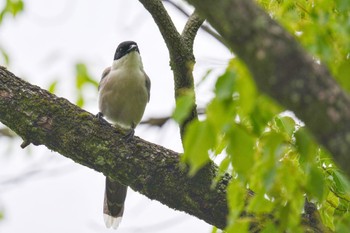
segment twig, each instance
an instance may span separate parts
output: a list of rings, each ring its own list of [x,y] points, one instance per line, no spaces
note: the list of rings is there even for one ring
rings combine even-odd
[[[203,24],[199,27],[213,37],[221,43],[226,46],[227,46],[227,44],[221,36],[216,32],[208,26],[204,24]],[[167,2],[168,3],[174,7],[180,12],[186,16],[186,17],[190,17],[190,14],[184,9],[174,2],[170,0],[163,0],[163,2]]]

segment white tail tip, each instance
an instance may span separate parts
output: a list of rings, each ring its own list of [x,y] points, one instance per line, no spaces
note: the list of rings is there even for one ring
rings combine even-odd
[[[117,229],[122,219],[122,217],[113,217],[109,215],[105,214],[103,214],[105,224],[107,228],[110,228]]]

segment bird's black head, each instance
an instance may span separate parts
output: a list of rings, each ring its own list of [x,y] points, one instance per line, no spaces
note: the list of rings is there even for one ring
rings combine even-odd
[[[136,42],[132,41],[125,41],[121,43],[120,43],[117,48],[114,56],[114,60],[117,60],[121,58],[132,51],[137,51],[139,54],[139,50],[137,45]]]

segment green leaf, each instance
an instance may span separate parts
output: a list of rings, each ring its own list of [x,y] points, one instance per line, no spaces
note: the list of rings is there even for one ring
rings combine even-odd
[[[195,173],[209,161],[209,150],[215,146],[216,141],[214,132],[211,126],[208,122],[204,121],[193,121],[187,128],[186,133],[184,139],[184,153],[182,157],[182,161],[188,163],[190,167],[189,175],[193,176]]]
[[[305,166],[309,162],[314,162],[314,158],[315,158],[318,152],[318,148],[314,141],[311,137],[306,131],[305,128],[301,128],[295,132],[295,142],[297,150],[300,154],[300,161],[301,165]]]
[[[229,209],[229,215],[227,221],[227,228],[226,226],[225,232],[233,232],[231,233],[238,232],[248,232],[249,224],[249,220],[246,218],[240,218],[240,217],[245,205],[245,200],[247,196],[247,191],[244,185],[237,179],[232,179],[229,184],[227,190],[227,198]]]
[[[194,93],[191,91],[185,91],[187,92],[183,92],[181,96],[176,99],[176,107],[172,115],[172,117],[177,123],[182,124],[188,117],[191,113],[192,109],[194,106]]]
[[[267,123],[271,121],[278,113],[282,111],[282,110],[273,100],[266,96],[262,95],[259,95],[255,101],[255,105],[250,115],[250,119],[252,123],[253,128],[253,132],[258,135],[259,135],[266,129],[267,125]]]
[[[266,224],[265,228],[260,232],[262,233],[280,233],[273,223],[269,222],[270,223]]]
[[[324,176],[321,170],[318,168],[312,165],[308,174],[308,180],[306,188],[308,190],[309,194],[316,198],[320,202],[324,200],[325,188],[325,181]]]
[[[80,107],[84,107],[83,106],[85,102],[83,96],[81,94],[77,97],[79,98],[76,100],[76,105]]]
[[[261,138],[259,144],[262,151],[262,157],[259,162],[261,163],[260,170],[265,190],[270,190],[273,186],[277,172],[277,168],[278,162],[285,153],[284,137],[282,134],[272,131],[264,134]]]
[[[239,105],[244,115],[249,114],[252,110],[255,104],[256,96],[256,91],[255,86],[252,80],[249,76],[245,76],[247,77],[240,77],[238,80],[239,100]]]
[[[329,191],[327,198],[327,202],[326,202],[322,205],[320,209],[320,213],[322,221],[325,225],[333,230],[334,230],[335,227],[334,222],[335,219],[334,218],[335,207],[337,207],[339,203],[339,198],[334,195],[334,193],[330,192]]]
[[[49,87],[48,90],[50,93],[55,93],[57,84],[58,84],[58,80],[56,80],[52,82]]]
[[[6,4],[2,10],[1,9],[0,16],[0,22],[1,24],[3,20],[5,15],[10,14],[14,17],[16,17],[18,13],[22,12],[24,8],[24,2],[21,0],[6,0]]]
[[[336,193],[350,200],[350,186],[349,182],[344,175],[340,172],[336,170],[335,170],[331,173],[334,182],[334,186],[333,187]]]
[[[281,207],[280,212],[280,229],[282,233],[288,226],[288,223],[290,216],[289,216],[291,212],[291,206],[289,202],[284,205],[286,206]]]
[[[245,130],[240,127],[234,127],[228,134],[228,139],[229,141],[227,149],[228,154],[230,154],[231,158],[231,162],[233,166],[235,171],[239,174],[243,175],[243,177],[246,177],[250,174],[252,166],[254,165],[254,154],[255,138],[249,133]]]
[[[346,60],[342,62],[338,68],[337,73],[337,79],[342,87],[348,91],[349,93],[350,91],[350,77],[349,79],[350,71],[350,60]],[[347,1],[349,0],[345,0]]]
[[[281,131],[286,133],[290,138],[292,137],[293,133],[295,130],[295,126],[296,124],[294,119],[288,116],[279,116],[275,118],[275,121],[277,126]]]
[[[81,90],[84,84],[91,84],[95,86],[96,87],[98,87],[98,82],[95,81],[91,76],[88,71],[87,66],[83,63],[78,63],[75,65],[76,75],[76,86],[78,90]]]
[[[249,212],[260,213],[268,213],[272,211],[275,206],[274,207],[274,203],[268,200],[264,197],[264,194],[255,194],[251,199],[249,203],[248,210]]]
[[[236,113],[234,104],[232,103],[228,104],[224,102],[219,100],[218,98],[214,98],[209,104],[206,111],[207,116],[207,120],[212,124],[215,129],[216,132],[220,133],[224,133],[230,130],[233,121]]]
[[[9,6],[10,9],[8,10],[14,15],[12,16],[16,16],[19,12],[23,11],[24,7],[24,4],[22,0],[13,0],[11,1],[7,1],[12,3]]]
[[[216,98],[223,101],[224,100],[230,100],[232,99],[235,88],[236,80],[236,75],[233,71],[228,69],[224,74],[219,77],[217,81],[215,86],[215,90]]]
[[[97,89],[98,85],[98,82],[97,82],[91,77],[85,64],[83,63],[77,63],[76,65],[75,63],[76,79],[76,86],[78,98],[76,101],[76,104],[81,107],[83,106],[85,102],[83,92],[83,86],[89,84],[95,86]]]
[[[350,212],[347,213],[341,218],[336,222],[336,228],[335,232],[340,233],[348,233],[350,228]]]
[[[249,220],[245,218],[240,218],[242,219],[237,219],[233,224],[228,227],[227,227],[225,232],[230,233],[248,233],[249,227]]]
[[[9,65],[9,61],[10,61],[8,53],[2,48],[0,48],[0,51],[4,61],[3,64],[5,65]],[[0,21],[1,23],[1,19]]]
[[[228,227],[234,224],[239,217],[243,209],[245,204],[245,200],[247,193],[246,189],[242,183],[237,179],[232,179],[229,184],[227,188],[227,197],[229,209],[228,223]]]
[[[347,0],[335,0],[336,6],[339,11],[348,11],[350,7],[350,2]]]
[[[254,80],[252,78],[250,73],[243,62],[242,62],[238,59],[233,59],[230,64],[230,68],[231,67],[237,71],[237,79],[236,83],[237,87],[236,88],[239,94],[239,106],[242,111],[242,114],[245,115],[249,114],[253,109],[255,103],[257,92]]]
[[[211,233],[218,233],[218,228],[214,226],[213,225]]]
[[[225,176],[225,174],[228,170],[230,165],[230,161],[231,161],[229,156],[226,156],[221,162],[219,166],[218,173],[215,178],[213,182],[213,186],[214,186],[218,183],[224,174]]]

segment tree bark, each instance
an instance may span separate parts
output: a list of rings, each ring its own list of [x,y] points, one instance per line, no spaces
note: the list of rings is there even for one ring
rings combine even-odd
[[[43,145],[78,163],[93,169],[121,182],[151,199],[155,199],[170,207],[190,214],[220,228],[224,228],[226,224],[226,218],[228,211],[226,200],[226,187],[231,178],[228,174],[222,178],[216,187],[212,187],[212,182],[217,174],[217,166],[211,162],[193,177],[189,177],[187,168],[181,166],[178,153],[135,137],[129,142],[125,141],[121,132],[103,120],[99,120],[93,115],[74,105],[64,98],[60,98],[36,86],[30,84],[18,78],[4,68],[0,66],[0,121],[6,125],[24,139],[23,147],[31,143],[35,145]]]
[[[193,105],[189,114],[179,126],[182,140],[183,138],[186,127],[191,121],[198,118],[195,96],[193,73],[193,69],[195,62],[195,58],[193,52],[193,44],[197,32],[204,20],[198,16],[196,12],[192,14],[186,24],[182,34],[179,33],[167,12],[161,0],[139,0],[139,1],[151,15],[157,25],[167,47],[169,52],[170,60],[170,65],[174,75],[175,98],[177,99],[182,96],[187,94],[189,91],[193,93],[193,100],[192,98]]]
[[[341,89],[325,66],[317,64],[313,58],[305,52],[295,39],[276,22],[252,0],[186,0],[200,12],[217,31],[239,58],[245,62],[253,76],[260,90],[273,98],[283,106],[293,111],[298,118],[302,120],[318,142],[326,148],[333,156],[337,164],[350,176],[350,129],[350,97]]]

